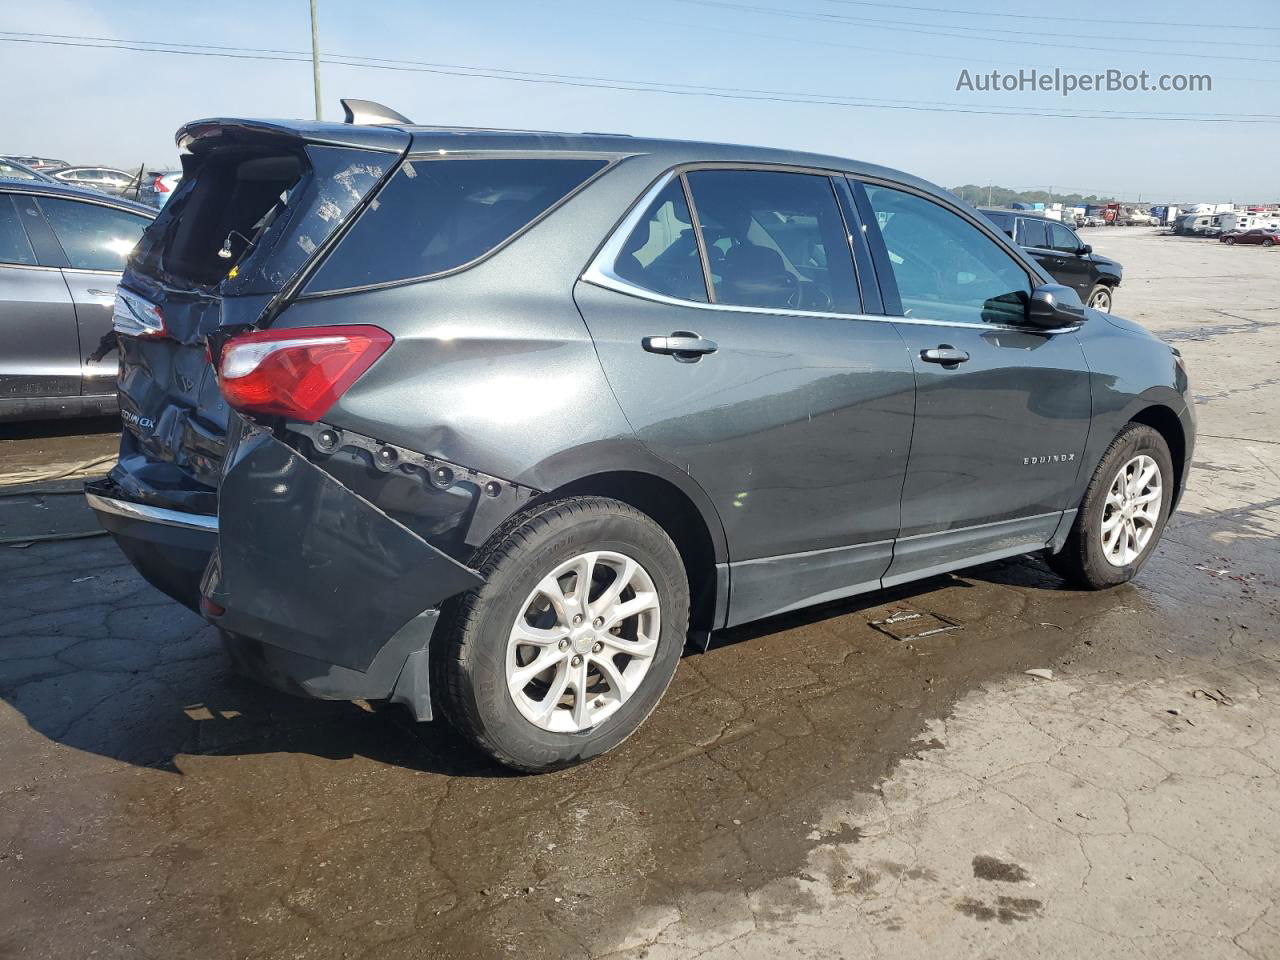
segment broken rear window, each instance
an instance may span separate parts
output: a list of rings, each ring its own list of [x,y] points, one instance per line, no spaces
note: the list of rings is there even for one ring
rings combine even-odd
[[[484,256],[531,223],[602,168],[605,160],[560,158],[507,158],[407,161],[397,171],[309,282],[306,293],[333,291],[426,277],[456,269]]]
[[[142,242],[136,263],[143,271],[171,281],[203,287],[219,286],[222,294],[275,294],[304,267],[362,199],[376,187],[394,160],[384,153],[312,144],[278,144],[269,142],[210,147],[184,161],[184,182]]]

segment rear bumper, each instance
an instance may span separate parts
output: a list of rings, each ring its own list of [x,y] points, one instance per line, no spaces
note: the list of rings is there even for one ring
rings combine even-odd
[[[452,559],[267,432],[246,425],[230,453],[218,496],[218,517],[161,508],[124,498],[109,480],[86,485],[86,496],[101,522],[148,582],[200,613],[223,632],[230,659],[238,671],[287,692],[325,699],[388,699],[406,703],[419,719],[430,718],[427,653],[441,601],[483,582],[479,574]]]
[[[110,533],[123,553],[149,583],[192,610],[199,611],[199,584],[209,561],[217,546],[218,517],[185,512],[138,503],[125,498],[110,478],[88,482],[85,487],[86,500],[95,513],[101,526]]]

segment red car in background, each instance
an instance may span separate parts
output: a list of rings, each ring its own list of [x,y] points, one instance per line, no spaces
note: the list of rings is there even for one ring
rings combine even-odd
[[[1269,247],[1280,241],[1280,228],[1257,228],[1245,231],[1233,231],[1225,233],[1219,238],[1221,243],[1232,244],[1258,244]]]

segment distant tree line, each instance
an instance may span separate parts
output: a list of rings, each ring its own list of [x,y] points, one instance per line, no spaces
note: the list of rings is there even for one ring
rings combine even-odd
[[[950,188],[951,192],[972,205],[1002,207],[1009,206],[1012,202],[1045,203],[1059,202],[1069,206],[1083,206],[1091,204],[1103,204],[1116,201],[1114,197],[1085,196],[1077,193],[1068,193],[1050,192],[1046,190],[1028,190],[1020,191],[998,186],[982,186],[970,184]]]

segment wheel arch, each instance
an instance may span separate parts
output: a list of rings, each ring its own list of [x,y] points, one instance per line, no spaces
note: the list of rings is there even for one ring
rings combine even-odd
[[[603,496],[623,502],[641,511],[661,526],[676,545],[685,567],[690,589],[690,626],[692,631],[709,631],[719,626],[726,612],[728,591],[726,565],[717,561],[723,555],[718,539],[703,512],[690,496],[676,483],[655,474],[632,470],[610,470],[576,478],[541,494],[532,501],[529,506],[573,496]]]
[[[1175,491],[1173,501],[1176,506],[1181,497],[1186,470],[1187,444],[1186,432],[1180,418],[1170,407],[1160,404],[1154,404],[1140,409],[1131,416],[1128,422],[1146,425],[1157,431],[1168,445],[1173,463]]]

